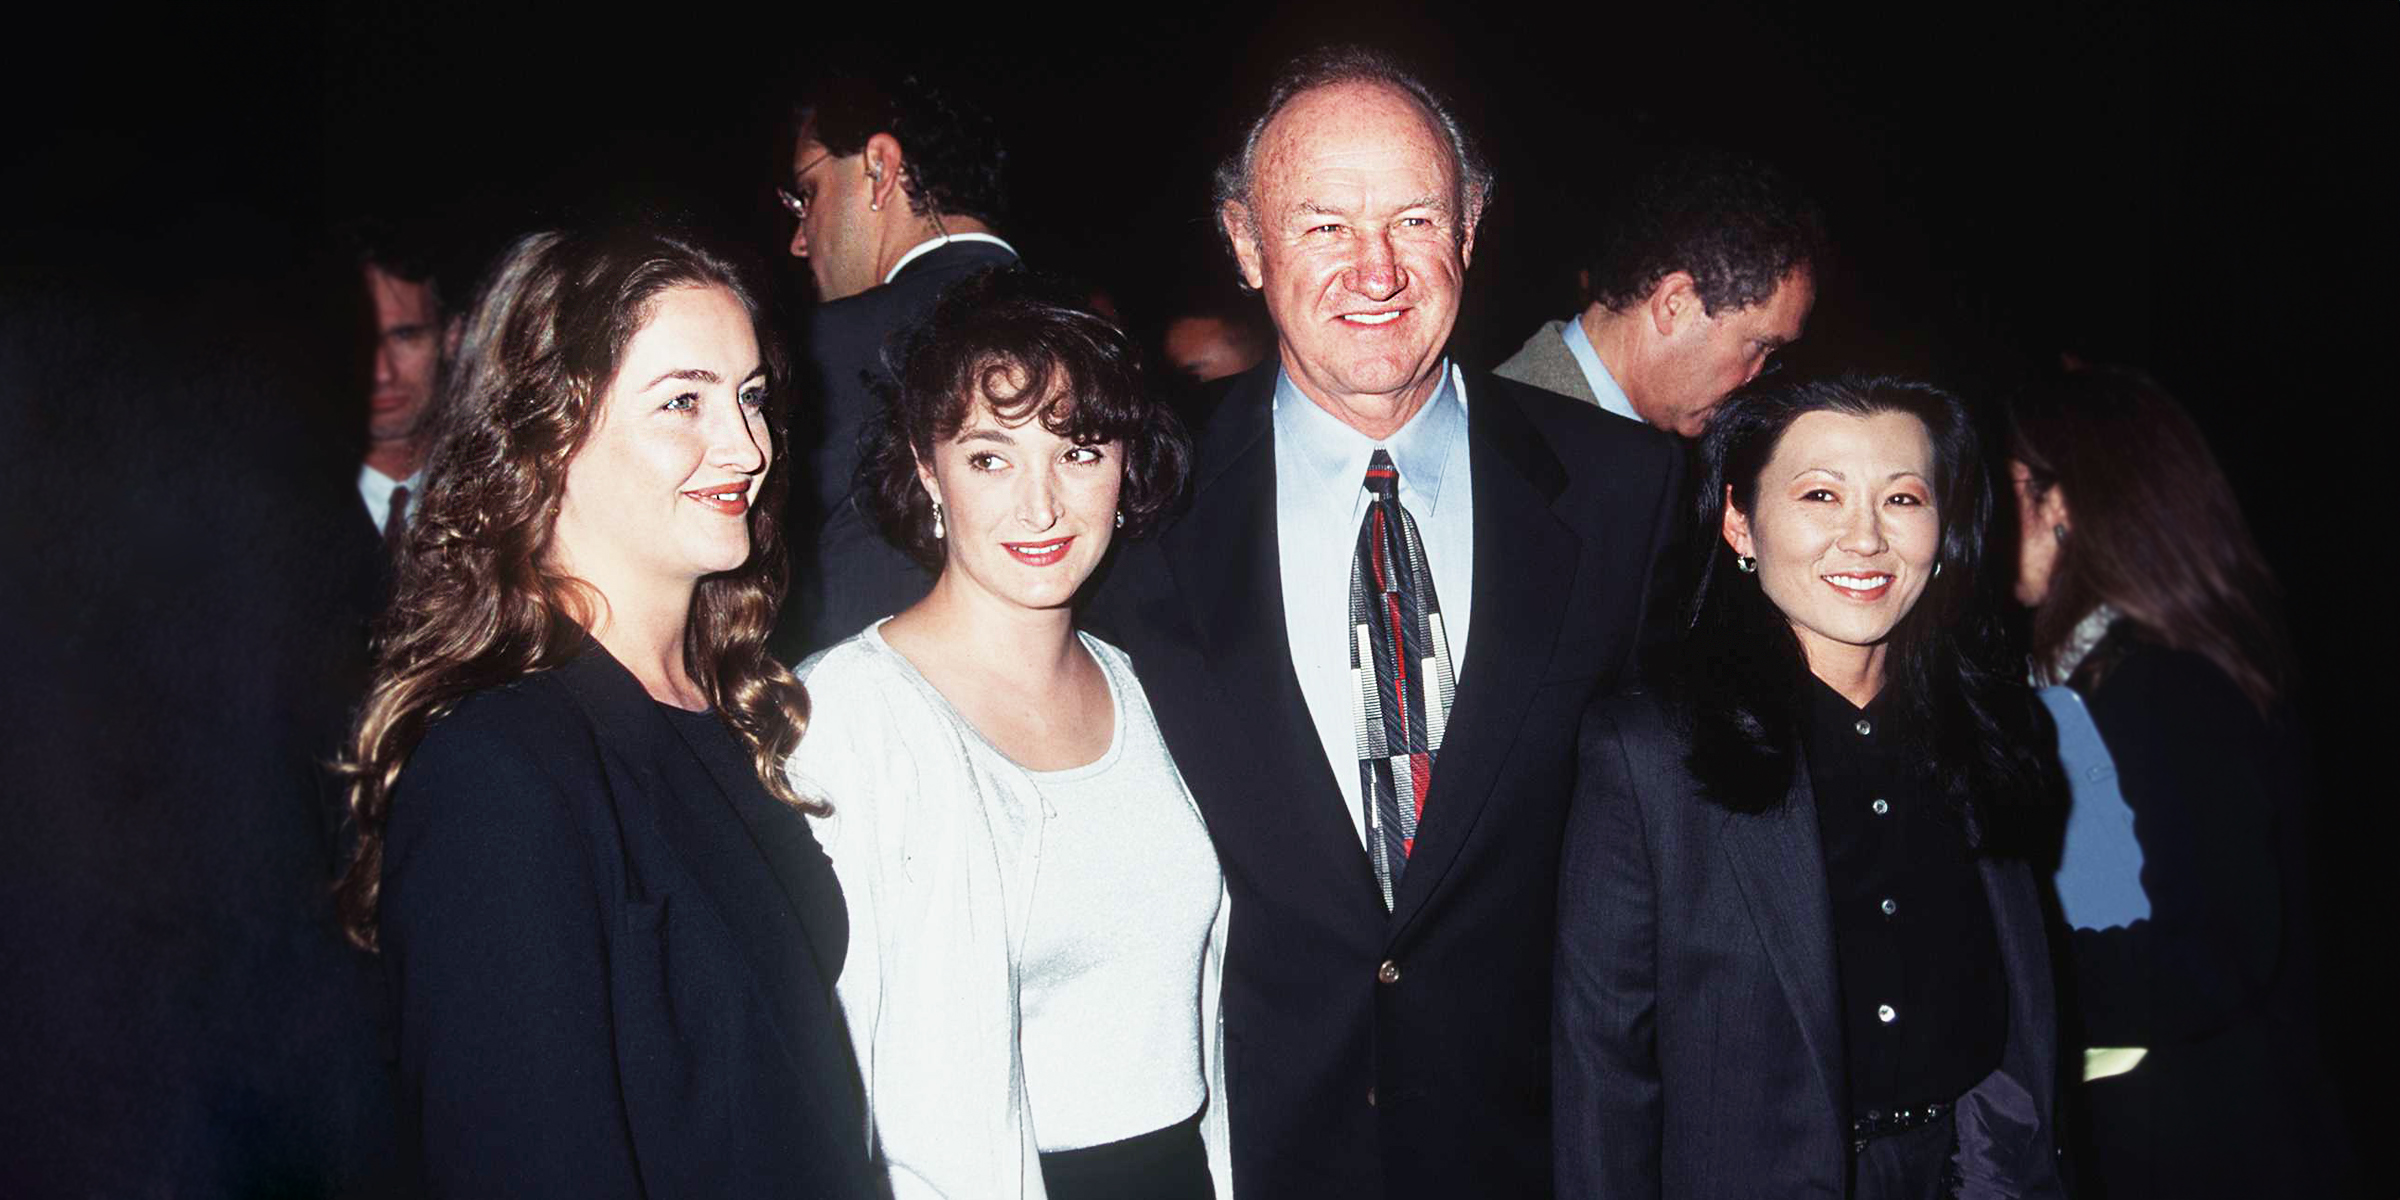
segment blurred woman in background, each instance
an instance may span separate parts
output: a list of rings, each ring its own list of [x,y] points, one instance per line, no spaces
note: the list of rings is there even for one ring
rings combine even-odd
[[[2340,1195],[2346,1141],[2317,1046],[2307,895],[2308,754],[2291,708],[2295,676],[2275,584],[2202,433],[2171,398],[2140,374],[2106,368],[2079,371],[2018,398],[2008,465],[2021,529],[2016,599],[2032,608],[2031,671],[2059,727],[2060,755],[2074,793],[2055,880],[2074,951],[2061,970],[2067,1041],[2087,1058],[2075,1130],[2078,1194],[2089,1198]]]
[[[673,236],[617,230],[526,236],[505,255],[469,316],[428,478],[377,647],[377,669],[345,761],[360,844],[340,894],[353,938],[383,951],[396,1016],[403,1130],[432,1194],[523,1197],[868,1196],[857,1079],[831,989],[848,940],[837,884],[779,767],[801,736],[808,700],[764,648],[782,585],[779,365],[754,296],[728,262]]]

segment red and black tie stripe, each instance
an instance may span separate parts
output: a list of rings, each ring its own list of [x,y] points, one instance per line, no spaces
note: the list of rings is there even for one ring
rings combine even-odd
[[[1416,839],[1455,686],[1435,587],[1417,525],[1399,499],[1399,474],[1386,450],[1374,451],[1363,485],[1372,497],[1358,536],[1351,579],[1351,664],[1359,701],[1355,720],[1370,856],[1388,910]]]

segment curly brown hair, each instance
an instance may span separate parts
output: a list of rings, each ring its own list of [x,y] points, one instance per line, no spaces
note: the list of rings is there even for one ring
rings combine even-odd
[[[749,312],[773,388],[789,377],[754,292],[730,262],[680,237],[635,227],[527,234],[510,247],[478,293],[453,363],[424,488],[411,520],[392,601],[377,628],[374,677],[337,771],[347,778],[358,849],[336,893],[347,932],[363,948],[376,946],[383,840],[395,786],[428,727],[467,696],[564,663],[582,649],[599,598],[591,586],[559,571],[548,555],[569,463],[588,438],[629,344],[669,288],[700,285],[730,291]],[[743,566],[699,581],[684,641],[685,666],[726,724],[750,751],[760,783],[785,804],[818,810],[793,792],[781,769],[808,722],[807,694],[766,651],[766,639],[786,584],[786,558],[778,522],[790,471],[770,468],[748,513],[751,554]],[[778,468],[787,434],[782,405],[768,404],[768,426]]]

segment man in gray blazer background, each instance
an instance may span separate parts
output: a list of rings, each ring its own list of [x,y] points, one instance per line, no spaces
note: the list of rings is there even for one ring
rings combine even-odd
[[[1830,250],[1821,212],[1790,180],[1763,163],[1717,152],[1695,151],[1676,157],[1637,181],[1604,216],[1587,270],[1590,301],[1580,315],[1544,324],[1495,374],[1597,405],[1604,410],[1688,438],[1697,437],[1722,397],[1759,374],[1772,354],[1800,337],[1815,300],[1816,281]]]

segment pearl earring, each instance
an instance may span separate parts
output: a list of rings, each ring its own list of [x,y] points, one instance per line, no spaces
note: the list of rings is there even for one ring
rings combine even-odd
[[[1735,562],[1737,570],[1745,574],[1754,574],[1757,569],[1757,560],[1754,556],[1737,555]]]
[[[938,499],[931,502],[933,523],[932,535],[937,541],[945,538],[945,530],[942,505]]]

